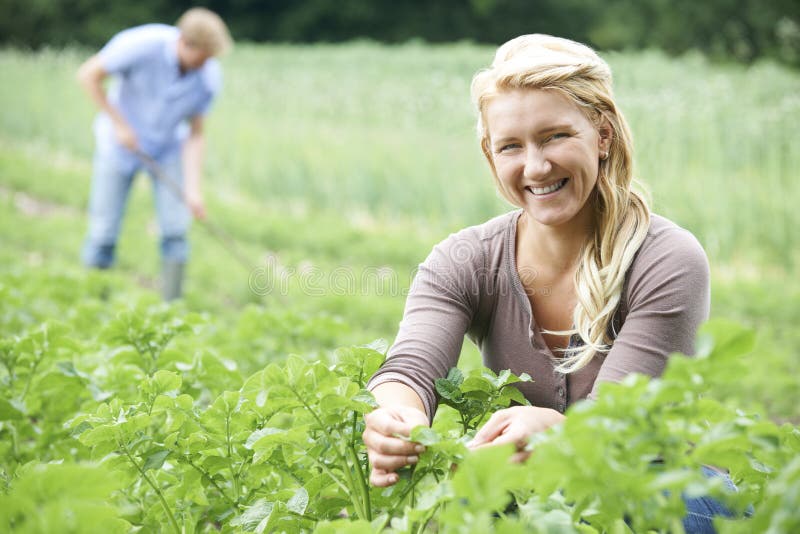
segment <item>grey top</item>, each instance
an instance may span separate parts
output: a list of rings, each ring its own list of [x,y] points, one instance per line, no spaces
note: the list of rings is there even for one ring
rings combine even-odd
[[[400,382],[410,387],[420,396],[431,420],[436,409],[435,379],[446,376],[449,369],[456,365],[466,333],[482,352],[484,365],[497,372],[509,368],[514,374],[528,373],[534,381],[518,387],[533,405],[564,411],[572,402],[596,395],[596,384],[601,381],[618,381],[628,374],[636,372],[656,377],[662,373],[669,355],[674,352],[693,354],[696,329],[708,317],[710,302],[709,269],[707,257],[693,234],[662,217],[652,214],[650,228],[627,273],[621,299],[610,330],[617,335],[608,354],[597,356],[585,367],[571,374],[557,373],[555,369],[556,360],[544,340],[517,272],[515,248],[517,221],[522,211],[517,210],[451,235],[435,247],[419,269],[412,284],[397,337],[383,366],[370,380],[369,389],[385,382]]]

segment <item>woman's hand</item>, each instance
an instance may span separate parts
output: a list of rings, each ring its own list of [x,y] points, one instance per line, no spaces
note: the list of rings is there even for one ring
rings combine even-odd
[[[479,431],[467,446],[472,449],[488,446],[508,444],[514,444],[518,450],[512,457],[513,462],[524,462],[530,454],[525,448],[531,436],[536,433],[541,432],[566,419],[562,414],[552,409],[529,406],[518,406],[496,411]]]
[[[408,438],[412,429],[418,426],[429,424],[427,415],[418,408],[400,405],[379,408],[365,415],[366,428],[362,435],[363,441],[367,448],[368,456],[372,468],[370,476],[370,483],[377,487],[385,487],[395,484],[399,479],[396,471],[404,466],[414,464],[418,461],[418,455],[425,450],[422,445],[401,438]]]

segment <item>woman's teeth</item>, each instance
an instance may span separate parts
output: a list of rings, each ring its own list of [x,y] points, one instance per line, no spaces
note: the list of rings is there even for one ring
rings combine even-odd
[[[541,188],[530,187],[529,189],[536,195],[542,195],[550,193],[558,190],[562,188],[567,182],[569,178],[565,178],[549,186]]]

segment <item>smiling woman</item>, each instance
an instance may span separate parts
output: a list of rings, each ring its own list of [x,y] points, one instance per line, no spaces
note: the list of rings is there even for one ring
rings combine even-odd
[[[693,235],[664,218],[651,214],[643,197],[633,189],[631,134],[613,99],[610,68],[591,48],[568,40],[544,35],[525,35],[500,46],[491,67],[476,74],[472,84],[481,146],[501,195],[519,209],[452,235],[435,248],[420,268],[407,300],[405,314],[387,361],[369,382],[380,408],[367,415],[364,439],[372,466],[371,483],[382,487],[398,481],[397,469],[417,461],[421,446],[397,436],[409,436],[412,427],[430,422],[436,410],[435,382],[455,366],[465,334],[478,345],[488,368],[532,375],[534,381],[518,387],[530,404],[498,411],[475,435],[471,447],[514,443],[518,448],[517,459],[524,460],[529,437],[563,421],[567,407],[580,399],[595,398],[600,381],[618,381],[632,373],[660,376],[672,352],[693,353],[695,332],[709,312],[709,268],[705,253]]]

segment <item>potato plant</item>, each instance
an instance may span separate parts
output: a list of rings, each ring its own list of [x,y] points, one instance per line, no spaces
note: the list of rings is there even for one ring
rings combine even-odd
[[[716,322],[704,326],[696,358],[674,356],[660,380],[631,376],[619,384],[605,384],[597,401],[578,403],[569,409],[565,423],[530,440],[531,458],[523,465],[509,463],[510,449],[500,447],[469,451],[465,444],[494,410],[525,401],[513,383],[537,378],[483,370],[454,370],[435,384],[441,403],[432,428],[417,427],[410,438],[427,446],[417,465],[404,470],[397,485],[385,489],[369,487],[367,458],[361,438],[364,414],[376,405],[365,384],[386,357],[381,344],[340,348],[330,354],[225,354],[230,344],[212,318],[156,303],[146,298],[107,300],[102,291],[83,287],[88,296],[77,302],[71,292],[42,299],[38,282],[27,287],[25,275],[0,280],[0,531],[13,532],[322,532],[478,532],[680,532],[684,510],[681,495],[711,494],[726,503],[735,517],[717,520],[720,532],[791,532],[800,529],[796,505],[800,491],[800,429],[790,424],[780,426],[756,413],[745,413],[705,395],[708,380],[737,379],[735,361],[752,348],[753,333],[735,324]],[[701,476],[701,464],[728,467],[740,491],[726,491],[719,479]]]

